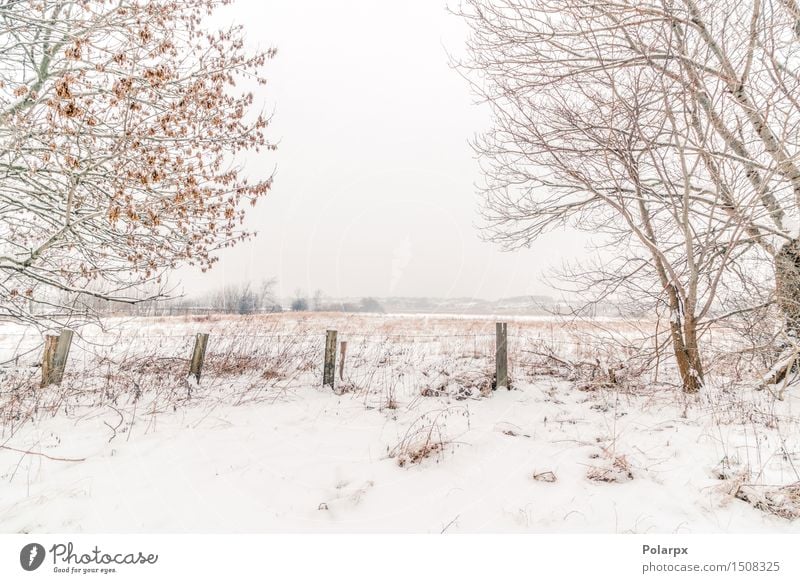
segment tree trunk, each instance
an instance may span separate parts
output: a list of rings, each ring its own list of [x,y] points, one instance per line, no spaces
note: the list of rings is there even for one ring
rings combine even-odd
[[[704,372],[698,343],[696,322],[693,316],[687,315],[684,324],[684,342],[686,354],[686,358],[689,367],[688,376],[684,381],[684,391],[693,393],[699,391],[704,382]]]
[[[671,285],[667,288],[670,310],[670,326],[672,346],[682,383],[683,391],[687,393],[697,393],[704,384],[704,376],[697,336],[696,320],[693,313],[684,313],[685,305],[675,287]]]
[[[683,391],[687,393],[697,393],[703,385],[703,369],[696,337],[696,328],[693,321],[687,322],[685,326],[681,326],[681,322],[676,316],[671,323],[672,345],[682,383]]]
[[[786,333],[793,341],[800,340],[800,240],[794,239],[785,244],[779,251],[775,258],[776,299],[784,317]]]
[[[776,255],[774,264],[775,272],[776,301],[782,313],[785,331],[789,341],[789,345],[779,356],[776,362],[763,380],[764,385],[776,384],[784,380],[791,369],[795,367],[797,360],[795,352],[796,346],[800,341],[800,240],[793,239],[782,246]]]

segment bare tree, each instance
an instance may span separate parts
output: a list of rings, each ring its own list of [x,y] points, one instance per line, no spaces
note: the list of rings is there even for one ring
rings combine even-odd
[[[291,311],[309,311],[309,303],[306,297],[302,296],[302,292],[299,288],[295,292],[294,298],[291,303]]]
[[[324,295],[321,289],[315,290],[311,300],[311,311],[322,311],[324,306],[323,305]]]
[[[235,313],[243,315],[256,313],[268,310],[271,311],[276,309],[277,303],[275,297],[274,290],[277,283],[276,279],[263,280],[258,286],[248,282],[237,284],[229,284],[211,293],[205,302],[209,307],[224,313]]]
[[[668,308],[671,344],[685,391],[696,391],[702,383],[703,364],[698,343],[704,323],[719,320],[720,299],[742,293],[740,264],[769,260],[777,274],[777,295],[790,333],[797,329],[800,255],[796,229],[800,207],[800,170],[796,168],[798,116],[797,99],[798,10],[793,1],[769,4],[756,0],[696,3],[692,0],[597,1],[559,0],[469,0],[461,13],[471,25],[470,60],[462,64],[480,95],[489,103],[494,114],[493,129],[475,144],[484,161],[486,213],[492,237],[509,247],[528,244],[545,230],[566,223],[601,234],[621,253],[612,265],[590,273],[589,287],[603,294],[638,294]]]
[[[271,176],[252,182],[242,175],[242,155],[273,147],[264,137],[268,119],[253,107],[253,94],[236,86],[240,82],[265,83],[261,70],[275,50],[252,52],[245,48],[241,26],[212,31],[204,22],[224,0],[134,1],[68,0],[20,1],[0,3],[0,304],[0,317],[38,321],[47,313],[68,317],[85,296],[130,302],[146,299],[134,291],[162,280],[163,273],[180,264],[196,265],[206,271],[216,261],[213,251],[233,244],[249,234],[241,229],[244,202],[253,204],[271,188]]]

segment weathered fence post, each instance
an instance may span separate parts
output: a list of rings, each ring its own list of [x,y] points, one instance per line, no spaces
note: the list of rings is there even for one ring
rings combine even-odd
[[[496,322],[496,379],[495,388],[502,387],[510,388],[508,383],[507,352],[507,323],[503,322]]]
[[[192,356],[191,358],[189,376],[194,375],[198,384],[200,380],[209,336],[209,333],[197,333]]]
[[[335,367],[336,354],[337,332],[336,330],[327,330],[326,335],[326,342],[324,358],[323,383],[323,386],[327,386],[334,387]]]
[[[345,363],[345,359],[347,348],[347,341],[342,341],[340,344],[340,353],[339,374],[340,380],[343,380],[344,367]]]
[[[41,386],[45,387],[52,384],[60,384],[62,380],[73,336],[73,330],[63,329],[58,336],[52,335],[45,336],[45,341],[42,365],[42,381]]]
[[[41,387],[45,387],[52,383],[52,361],[58,340],[58,336],[52,335],[47,335],[43,338],[45,342],[42,360],[42,374]]]
[[[54,382],[57,384],[61,383],[66,366],[66,364],[73,337],[73,331],[65,329],[61,331],[56,344],[56,348],[53,360],[53,372],[55,376]]]

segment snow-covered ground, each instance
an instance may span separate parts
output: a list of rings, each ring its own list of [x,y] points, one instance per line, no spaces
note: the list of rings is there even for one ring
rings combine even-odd
[[[120,353],[120,341],[104,345],[96,335],[95,360],[77,356],[63,386],[20,396],[19,371],[0,373],[3,423],[0,454],[0,529],[4,532],[597,532],[800,532],[800,523],[776,515],[790,513],[795,501],[790,485],[800,481],[800,428],[794,391],[778,402],[770,394],[719,385],[694,398],[661,386],[581,386],[528,365],[522,339],[511,349],[513,390],[486,391],[491,374],[492,331],[482,320],[426,321],[401,318],[402,328],[383,329],[390,318],[337,321],[338,330],[351,325],[346,371],[335,392],[320,386],[320,337],[331,318],[286,316],[260,337],[253,330],[267,328],[265,321],[169,321],[126,323],[119,335],[140,337],[124,349],[125,359],[111,363],[102,357]],[[184,360],[156,360],[166,349],[184,351],[198,325],[249,339],[220,343],[215,357],[210,345],[209,371],[198,386],[183,380]],[[233,349],[257,356],[256,362],[224,356]],[[547,334],[546,324],[537,323],[528,335]],[[367,321],[370,342],[355,338]]]

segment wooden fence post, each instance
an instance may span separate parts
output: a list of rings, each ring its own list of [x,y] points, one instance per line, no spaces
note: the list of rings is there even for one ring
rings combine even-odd
[[[507,338],[507,323],[503,322],[496,322],[496,377],[495,388],[501,387],[505,387],[510,389],[508,381]]]
[[[336,354],[337,332],[336,330],[327,330],[326,335],[326,343],[324,357],[323,382],[323,386],[327,386],[334,387],[335,367]]]
[[[63,329],[58,336],[52,335],[45,336],[45,342],[42,365],[42,381],[41,386],[45,387],[52,384],[60,384],[63,378],[74,332],[71,330]]]
[[[198,384],[200,380],[202,369],[205,358],[206,349],[208,341],[209,335],[208,333],[197,333],[192,356],[191,358],[189,376],[194,375]]]
[[[58,340],[58,336],[52,335],[46,335],[44,338],[44,348],[42,360],[42,374],[41,387],[46,387],[52,383],[52,362]]]
[[[71,330],[63,329],[59,335],[53,360],[53,372],[55,376],[54,382],[57,384],[61,383],[66,366],[66,364],[74,332]]]
[[[340,344],[340,353],[339,374],[340,380],[343,380],[343,375],[345,362],[345,358],[347,349],[347,341],[342,341]]]

